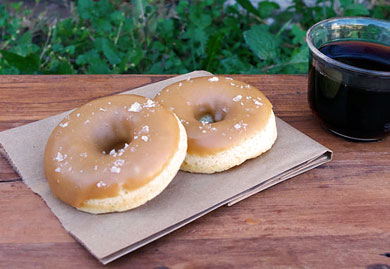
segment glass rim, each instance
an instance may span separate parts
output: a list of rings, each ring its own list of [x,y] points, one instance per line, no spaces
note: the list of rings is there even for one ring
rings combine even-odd
[[[310,35],[312,31],[320,25],[328,23],[335,21],[361,20],[369,21],[378,22],[390,25],[390,22],[385,20],[368,17],[335,17],[333,18],[326,19],[316,23],[310,27],[306,34],[306,41],[310,50],[313,54],[321,59],[327,63],[332,65],[346,70],[360,73],[373,76],[383,76],[390,77],[390,71],[378,71],[361,68],[346,64],[336,60],[324,54],[318,49],[313,45],[312,39]]]

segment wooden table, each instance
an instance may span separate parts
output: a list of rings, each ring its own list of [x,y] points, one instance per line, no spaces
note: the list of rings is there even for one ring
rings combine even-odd
[[[390,268],[390,148],[389,139],[374,143],[352,143],[337,137],[322,129],[308,107],[306,93],[307,77],[287,75],[233,75],[234,78],[245,81],[263,90],[273,103],[275,114],[296,128],[334,151],[334,161],[271,188],[231,207],[223,207],[176,231],[108,265],[107,267],[132,268],[189,268],[202,267],[225,268],[365,268]],[[89,253],[66,232],[39,196],[28,189],[4,158],[0,156],[0,268],[40,267],[45,268],[91,268],[101,265]],[[26,124],[74,108],[95,98],[117,93],[171,77],[166,75],[91,75],[87,76],[0,76],[0,131]]]

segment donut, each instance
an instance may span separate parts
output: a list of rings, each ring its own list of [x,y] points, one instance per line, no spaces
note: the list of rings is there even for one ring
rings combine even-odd
[[[212,76],[183,80],[166,87],[155,97],[156,101],[165,106],[175,113],[181,121],[186,129],[188,140],[187,154],[180,170],[197,173],[211,173],[223,171],[238,165],[249,159],[256,157],[270,149],[276,140],[277,134],[276,123],[271,103],[262,92],[246,83],[228,77]]]
[[[96,214],[128,210],[140,206],[161,193],[176,175],[186,154],[187,144],[185,129],[176,116],[169,110],[150,99],[136,95],[116,95],[95,100],[88,103],[75,110],[59,123],[49,137],[44,154],[44,172],[52,193],[62,201],[82,211]]]

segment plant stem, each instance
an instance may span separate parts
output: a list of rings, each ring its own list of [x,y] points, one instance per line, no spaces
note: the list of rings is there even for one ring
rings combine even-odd
[[[120,36],[121,30],[123,25],[123,21],[122,19],[118,28],[118,31],[116,37],[114,41],[115,46],[116,45]]]
[[[40,60],[41,60],[46,51],[48,47],[49,41],[51,37],[52,33],[52,28],[55,26],[51,27],[49,25],[49,29],[47,38],[43,49],[40,55]]]

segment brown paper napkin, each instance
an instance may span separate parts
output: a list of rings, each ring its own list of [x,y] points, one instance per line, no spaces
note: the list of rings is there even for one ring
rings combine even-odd
[[[271,150],[257,158],[246,162],[240,166],[221,173],[209,175],[179,172],[170,185],[157,197],[145,205],[127,212],[101,215],[93,215],[79,211],[63,203],[52,195],[43,174],[43,155],[46,142],[52,130],[69,111],[55,116],[0,133],[0,143],[3,152],[29,188],[43,198],[51,210],[58,218],[65,229],[69,232],[98,259],[105,264],[110,262],[181,227],[194,220],[223,205],[231,205],[271,186],[324,163],[331,159],[331,151],[290,126],[281,120],[277,118],[278,138]],[[149,97],[153,97],[164,87],[174,82],[188,78],[211,75],[201,70],[135,89],[130,92]]]

